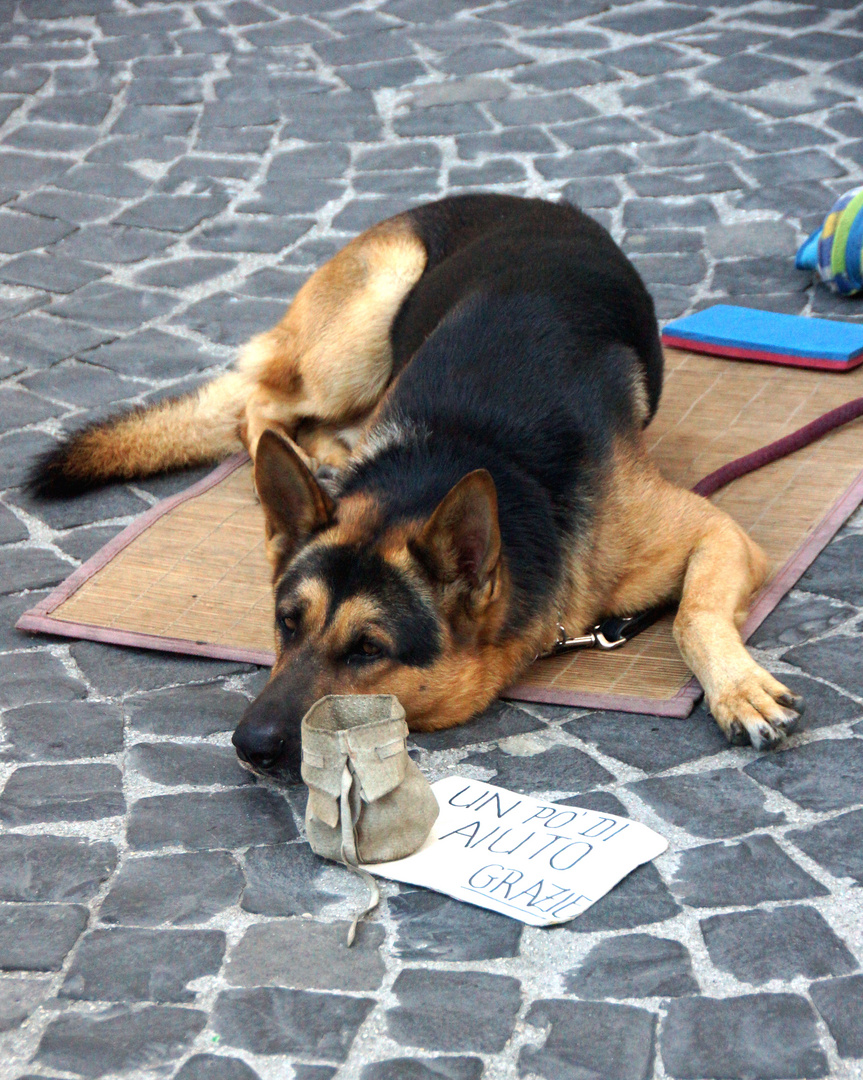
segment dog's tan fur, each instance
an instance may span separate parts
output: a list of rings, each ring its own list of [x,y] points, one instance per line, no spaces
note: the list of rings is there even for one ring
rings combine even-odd
[[[571,635],[583,633],[603,616],[634,614],[661,603],[680,601],[674,629],[682,654],[704,687],[711,711],[729,738],[748,734],[756,746],[773,740],[795,722],[794,695],[751,659],[738,634],[750,600],[769,575],[766,557],[729,516],[702,498],[666,482],[649,459],[640,435],[618,442],[593,530],[570,554],[569,572],[554,609],[540,612],[518,641],[493,643],[506,607],[508,581],[497,538],[474,594],[466,598],[459,584],[443,585],[430,598],[444,618],[446,637],[441,657],[430,670],[378,664],[361,673],[321,669],[321,693],[396,693],[414,729],[427,730],[461,724],[485,706],[555,639],[560,621]],[[144,456],[149,471],[214,460],[244,445],[256,460],[256,480],[267,523],[268,548],[276,582],[302,539],[332,518],[333,505],[309,472],[322,464],[341,468],[353,452],[363,453],[362,426],[393,383],[389,330],[394,317],[426,266],[426,250],[405,216],[369,229],[308,279],[278,326],[254,338],[243,350],[237,368],[195,394],[145,414],[126,417],[82,447],[82,470],[100,475],[140,475]],[[418,570],[411,548],[425,544],[445,565],[450,531],[461,514],[487,514],[492,532],[496,527],[496,508],[486,475],[465,478],[430,519],[380,535],[375,503],[366,496],[342,499],[337,524],[311,543],[368,543],[427,593],[431,587]],[[325,656],[369,615],[354,603],[332,620],[312,619],[308,633]],[[326,581],[310,583],[310,610],[326,610]],[[129,465],[126,474],[117,464],[118,457]]]
[[[406,218],[397,217],[379,224],[352,241],[307,280],[278,326],[249,340],[234,369],[192,393],[147,409],[137,410],[77,435],[70,458],[70,472],[98,481],[125,479],[218,461],[246,446],[253,458],[262,431],[273,427],[289,438],[305,463],[313,469],[322,464],[337,468],[344,464],[359,434],[351,428],[367,417],[388,384],[393,366],[388,330],[403,300],[425,269],[427,253]]]
[[[519,674],[537,653],[555,640],[559,620],[571,634],[583,633],[603,616],[635,614],[661,603],[680,601],[673,632],[684,657],[703,685],[711,710],[728,737],[740,736],[744,728],[757,744],[768,739],[770,724],[782,730],[794,722],[793,695],[749,656],[738,633],[752,598],[768,577],[769,566],[762,552],[728,515],[704,499],[665,481],[649,458],[640,435],[617,446],[605,497],[592,537],[571,554],[570,572],[555,613],[544,613],[520,640],[503,649],[493,645],[495,623],[505,609],[505,569],[490,574],[484,593],[470,607],[470,616],[444,592],[435,598],[438,609],[451,618],[452,637],[432,670],[370,673],[362,691],[397,693],[414,729],[428,730],[465,722]],[[310,338],[280,328],[254,340],[252,348],[260,383],[248,410],[251,431],[277,415],[283,432],[291,433],[292,416],[277,389],[284,382],[283,364],[289,355],[291,383],[314,388],[314,395],[303,397],[302,416],[326,419],[330,431],[372,409],[384,391],[389,360],[382,329],[424,267],[424,253],[404,234],[371,230],[353,242],[344,269],[338,256],[311,279],[280,326],[322,327],[333,308],[326,290],[344,300],[360,281],[361,301],[339,309],[357,313],[356,331],[351,332],[350,316],[344,314],[337,333],[353,342],[344,362],[313,333],[305,351],[297,351],[295,342]],[[345,543],[376,534],[376,508],[364,498],[354,507],[350,498],[340,503],[338,528],[328,531],[326,543]],[[420,533],[403,529],[376,542],[379,552],[405,573],[412,569],[409,545]],[[384,297],[386,320],[375,320],[368,305]],[[347,456],[342,448],[330,457],[319,450],[313,457],[339,465]],[[327,684],[327,692],[351,692],[351,686]],[[368,270],[357,278],[353,269],[359,260]],[[378,271],[386,275],[381,285],[370,280]],[[396,256],[402,260],[394,272],[389,261]],[[284,549],[274,561],[284,565]],[[257,444],[253,433],[248,439],[251,449]],[[283,342],[295,343],[288,354]]]
[[[299,435],[305,461],[339,467],[345,463],[351,449],[338,438],[340,429],[362,420],[379,401],[391,377],[392,363],[389,330],[401,304],[426,267],[427,252],[406,218],[393,218],[374,227],[351,242],[301,287],[283,320],[275,328],[252,339],[242,352],[238,367],[249,384],[242,437],[253,458],[262,431],[276,427],[293,439]]]

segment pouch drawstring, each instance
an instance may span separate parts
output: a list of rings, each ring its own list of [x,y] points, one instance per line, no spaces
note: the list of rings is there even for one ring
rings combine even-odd
[[[380,892],[374,877],[360,866],[356,843],[355,828],[358,813],[351,805],[350,795],[354,777],[347,761],[342,772],[340,802],[341,832],[341,854],[344,864],[364,881],[369,891],[370,900],[365,909],[355,916],[348,931],[346,943],[349,948],[355,939],[358,922],[373,911],[380,903]]]

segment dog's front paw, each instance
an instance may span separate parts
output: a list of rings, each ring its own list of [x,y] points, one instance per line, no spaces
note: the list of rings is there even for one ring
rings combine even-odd
[[[795,730],[803,710],[803,699],[793,693],[761,667],[755,665],[744,675],[713,692],[708,699],[710,710],[728,739],[734,745],[751,744],[756,750],[772,748]]]

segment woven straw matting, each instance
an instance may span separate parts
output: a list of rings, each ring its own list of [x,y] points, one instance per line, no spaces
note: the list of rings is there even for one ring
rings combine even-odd
[[[254,497],[249,462],[236,458],[184,494],[161,504],[112,542],[18,624],[24,628],[173,651],[267,663],[272,661],[272,604],[260,509]],[[725,463],[781,437],[848,400],[863,395],[863,367],[841,375],[751,363],[733,362],[667,349],[665,386],[661,408],[648,433],[651,448],[667,477],[687,487]],[[789,457],[733,482],[713,499],[734,516],[765,549],[780,569],[771,587],[761,596],[746,627],[749,633],[765,617],[863,497],[861,421],[856,421]],[[671,636],[668,616],[617,652],[579,651],[537,663],[507,697],[685,716],[699,694]]]

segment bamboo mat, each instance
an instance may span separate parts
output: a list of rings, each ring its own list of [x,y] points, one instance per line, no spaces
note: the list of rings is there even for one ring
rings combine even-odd
[[[118,536],[18,623],[21,628],[115,643],[268,664],[272,662],[272,604],[261,513],[253,492],[250,462],[238,456],[183,493],[158,505]],[[647,434],[651,450],[666,476],[687,488],[718,467],[787,434],[833,408],[863,394],[863,367],[838,375],[763,364],[734,362],[671,349],[666,350],[666,378],[661,407]],[[744,632],[751,634],[863,499],[863,422],[856,421],[782,460],[733,482],[712,500],[733,515],[769,554],[778,571],[754,606]],[[579,651],[538,662],[506,696],[519,699],[685,717],[701,693],[673,642],[669,615],[618,652]]]

